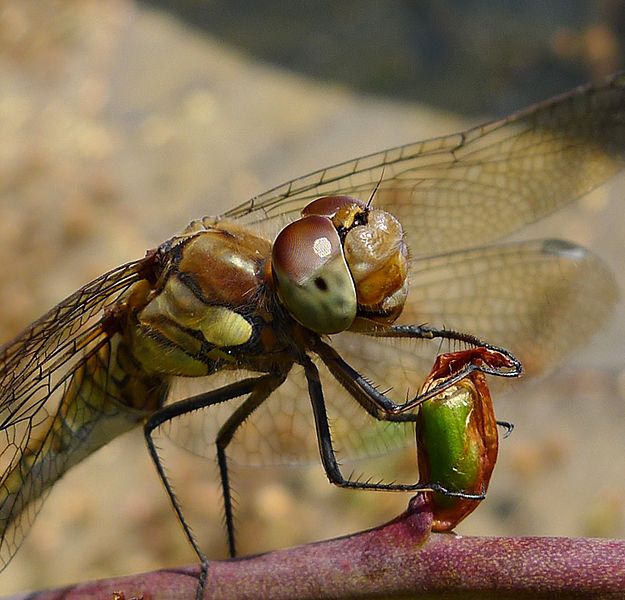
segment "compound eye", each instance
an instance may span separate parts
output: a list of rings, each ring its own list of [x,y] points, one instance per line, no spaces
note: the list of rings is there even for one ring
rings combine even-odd
[[[361,212],[366,210],[366,204],[358,199],[347,196],[325,196],[317,199],[309,203],[302,211],[302,216],[317,215],[325,216],[332,219],[340,212],[353,212],[357,210]]]
[[[278,234],[272,249],[272,271],[275,285],[279,298],[289,312],[299,323],[320,334],[338,333],[349,328],[356,316],[357,306],[356,289],[344,256],[341,241],[335,228],[329,218],[317,215],[311,215],[302,218],[288,225]]]

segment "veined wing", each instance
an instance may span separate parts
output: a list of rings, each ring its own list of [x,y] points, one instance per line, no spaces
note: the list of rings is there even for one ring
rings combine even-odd
[[[109,336],[101,322],[101,311],[114,303],[135,282],[142,278],[141,271],[145,263],[141,260],[118,267],[83,287],[58,305],[0,349],[0,570],[5,566],[16,551],[33,521],[51,486],[67,469],[108,440],[90,440],[90,433],[103,414],[81,400],[94,389],[96,380],[106,382],[110,352]],[[82,389],[78,384],[87,381]]]
[[[0,431],[5,431],[17,418],[31,416],[46,400],[45,391],[52,373],[76,354],[78,349],[93,333],[88,326],[94,316],[100,315],[101,311],[112,304],[135,282],[142,278],[140,274],[145,265],[145,259],[123,265],[108,272],[81,288],[49,311],[12,340],[0,348]]]
[[[225,213],[224,217],[241,219],[245,223],[272,224],[276,230],[289,219],[295,218],[309,201],[320,196],[342,194],[367,199],[379,184],[373,203],[393,214],[401,221],[412,255],[425,255],[481,245],[505,236],[548,214],[597,187],[623,168],[625,159],[625,73],[620,73],[595,86],[589,85],[531,107],[506,118],[456,134],[406,145],[346,162],[285,183]]]

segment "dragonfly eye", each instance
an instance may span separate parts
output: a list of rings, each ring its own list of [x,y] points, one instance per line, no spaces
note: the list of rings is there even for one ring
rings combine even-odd
[[[319,198],[309,203],[302,211],[302,216],[319,215],[327,217],[331,219],[336,228],[343,227],[347,229],[351,228],[357,218],[367,214],[367,207],[365,203],[358,199],[347,196],[329,196]]]
[[[327,217],[310,214],[286,226],[279,234],[274,243],[272,253],[272,272],[278,296],[289,312],[299,323],[318,333],[328,334],[343,331],[349,328],[355,318],[358,306],[355,287],[344,256],[340,238],[332,222]]]
[[[382,321],[392,321],[398,317],[401,312],[408,293],[408,280],[407,276],[408,252],[403,236],[403,230],[398,220],[388,212],[381,210],[370,210],[366,225],[355,227],[347,233],[344,243],[344,251],[349,269],[355,282],[360,310],[367,312],[371,318],[377,313]]]

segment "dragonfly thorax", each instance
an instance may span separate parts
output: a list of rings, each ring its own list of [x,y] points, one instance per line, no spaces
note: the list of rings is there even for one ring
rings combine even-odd
[[[123,334],[136,360],[140,362],[147,373],[196,377],[208,375],[224,368],[235,368],[245,361],[245,356],[257,354],[261,329],[268,326],[263,317],[264,269],[270,250],[270,242],[232,223],[225,221],[214,221],[188,230],[170,243],[169,259],[154,285],[144,280],[135,286],[126,300],[127,316],[123,329]]]

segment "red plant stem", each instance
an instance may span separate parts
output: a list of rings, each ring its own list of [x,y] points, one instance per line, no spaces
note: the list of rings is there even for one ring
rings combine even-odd
[[[431,598],[434,593],[455,598],[582,598],[625,597],[625,540],[574,538],[504,538],[464,537],[430,532],[432,516],[423,497],[415,497],[404,514],[380,527],[341,538],[234,560],[210,562],[205,599],[298,599],[358,597],[377,598]],[[141,598],[145,600],[194,598],[200,568],[194,566],[79,584],[67,588],[40,592],[21,597],[33,600],[124,599]]]

